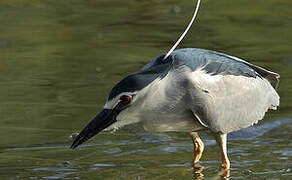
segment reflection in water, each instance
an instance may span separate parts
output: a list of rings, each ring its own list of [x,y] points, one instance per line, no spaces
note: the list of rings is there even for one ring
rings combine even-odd
[[[28,154],[26,158],[48,154],[53,160],[47,161],[47,155],[43,157],[48,165],[41,164],[31,170],[38,173],[38,177],[47,178],[60,178],[66,175],[66,177],[79,177],[79,173],[85,175],[91,171],[98,175],[105,173],[117,175],[116,170],[122,168],[126,175],[129,170],[140,177],[147,170],[147,174],[156,173],[157,168],[152,169],[152,167],[161,167],[160,158],[165,160],[167,169],[159,168],[159,174],[168,172],[170,168],[176,174],[183,174],[189,178],[198,179],[213,177],[212,179],[228,179],[230,172],[222,170],[220,171],[216,168],[218,164],[218,154],[212,152],[217,152],[215,142],[210,138],[204,139],[206,146],[206,154],[201,162],[194,167],[191,171],[187,170],[191,166],[192,146],[188,136],[181,134],[149,134],[143,131],[140,132],[134,131],[135,137],[130,142],[127,136],[117,140],[114,136],[119,136],[122,132],[111,134],[112,140],[101,141],[100,139],[94,140],[94,144],[89,144],[80,148],[76,151],[69,151],[67,146],[39,146],[33,147],[11,148],[5,150],[4,153],[13,154],[23,153]],[[245,177],[253,172],[251,176],[281,173],[282,174],[291,174],[291,170],[287,167],[292,164],[289,160],[292,156],[290,139],[286,136],[291,128],[292,123],[292,119],[277,120],[265,123],[260,126],[256,129],[257,135],[252,139],[248,133],[239,133],[240,138],[236,138],[236,134],[231,138],[229,144],[230,148],[229,151],[233,164],[232,177],[238,176]],[[257,167],[264,167],[272,164],[273,169],[269,170],[265,169],[257,169]],[[55,158],[64,159],[57,163],[53,163]],[[252,131],[255,127],[251,127],[244,130],[246,132]],[[281,143],[285,141],[287,145],[283,148]],[[258,151],[264,152],[262,156],[258,156]],[[242,139],[242,137],[247,135],[251,138]],[[88,161],[88,165],[81,164]],[[282,168],[279,170],[274,170],[278,167]],[[138,129],[134,126],[129,128]],[[268,134],[272,138],[267,138]],[[271,161],[271,157],[276,157]],[[106,132],[102,135],[108,135]],[[55,156],[59,154],[60,158]],[[176,157],[179,161],[175,161]]]
[[[194,167],[193,165],[193,180],[199,180],[203,179],[204,175],[203,172],[204,166],[201,165],[197,163],[197,165],[196,163]],[[229,178],[227,177],[230,177],[230,170],[228,169],[229,170],[222,168],[220,168],[220,169],[216,176],[212,177],[215,179],[220,179],[224,180]]]
[[[201,165],[197,163],[197,165],[196,163],[193,167],[193,180],[201,180],[203,177],[204,176],[202,172],[204,168],[204,166],[201,166]]]
[[[76,170],[78,169],[66,168],[36,168],[31,170],[34,171],[38,173],[39,174],[47,174],[40,177],[43,179],[66,179],[67,177],[68,176],[76,174],[78,174],[80,173]],[[38,176],[31,176],[30,179],[38,179]]]

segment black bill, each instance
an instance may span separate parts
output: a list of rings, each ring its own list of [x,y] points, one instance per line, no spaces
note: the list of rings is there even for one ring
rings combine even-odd
[[[81,144],[100,132],[104,129],[108,127],[115,122],[116,122],[116,118],[117,114],[114,110],[108,109],[103,109],[93,120],[89,122],[89,123],[79,134],[74,140],[74,141],[71,146],[72,149],[74,149]]]

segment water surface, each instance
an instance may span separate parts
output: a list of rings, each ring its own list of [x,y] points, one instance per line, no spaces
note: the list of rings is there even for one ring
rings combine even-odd
[[[0,138],[0,179],[7,179],[199,179],[191,166],[192,152],[192,142],[186,133],[163,133],[153,134],[145,132],[139,125],[128,126],[115,133],[104,132],[94,138],[79,149],[74,151],[67,148],[70,144],[69,135],[80,130],[102,107],[112,86],[123,77],[138,70],[149,61],[167,52],[184,29],[190,18],[196,2],[184,0],[180,1],[170,0],[151,1],[135,0],[124,1],[112,0],[76,0],[58,1],[50,0],[36,1],[9,0],[0,2]],[[232,167],[230,173],[230,179],[292,179],[292,144],[291,140],[292,120],[292,51],[292,2],[285,0],[243,0],[231,1],[225,0],[217,1],[205,0],[202,4],[197,21],[179,48],[188,47],[197,47],[215,50],[237,56],[281,74],[279,93],[281,97],[281,105],[278,111],[268,113],[258,125],[229,135],[228,149]],[[220,179],[219,164],[220,157],[218,148],[210,135],[201,133],[206,146],[200,165],[204,179]]]

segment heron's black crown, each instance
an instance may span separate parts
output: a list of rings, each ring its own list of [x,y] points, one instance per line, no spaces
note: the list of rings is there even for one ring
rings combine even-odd
[[[133,92],[138,91],[144,88],[156,79],[159,78],[163,78],[167,73],[171,64],[168,63],[170,59],[163,59],[164,55],[162,55],[148,64],[143,67],[141,71],[130,75],[123,79],[118,83],[114,86],[109,95],[108,101],[116,97],[120,94],[124,92]]]

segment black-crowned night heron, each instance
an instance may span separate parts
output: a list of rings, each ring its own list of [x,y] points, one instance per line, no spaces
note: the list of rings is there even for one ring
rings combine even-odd
[[[75,139],[71,148],[75,148],[104,129],[116,129],[128,124],[136,123],[140,122],[145,130],[158,132],[175,131],[183,131],[190,132],[194,145],[195,153],[193,163],[198,162],[202,154],[204,147],[203,143],[197,133],[199,131],[208,130],[212,132],[221,150],[222,158],[222,167],[229,170],[230,164],[227,155],[227,133],[247,127],[256,123],[264,117],[265,112],[269,109],[276,109],[279,104],[279,96],[276,91],[279,81],[279,75],[235,57],[221,53],[209,50],[187,48],[174,51],[165,59],[163,55],[151,62],[144,67],[139,72],[129,75],[114,86],[110,93],[104,108],[81,132]]]

